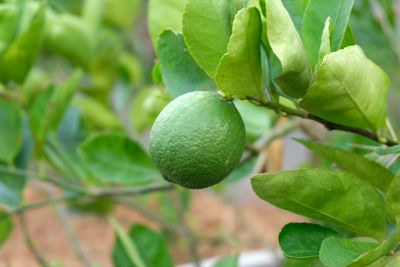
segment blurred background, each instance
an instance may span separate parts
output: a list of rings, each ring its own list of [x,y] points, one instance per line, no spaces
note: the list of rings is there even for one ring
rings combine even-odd
[[[171,191],[159,192],[133,197],[126,203],[116,203],[107,198],[83,198],[58,205],[38,207],[24,211],[24,219],[13,217],[13,231],[0,249],[0,265],[17,267],[40,266],[38,258],[43,257],[50,266],[113,266],[112,253],[115,243],[115,231],[107,219],[111,213],[127,232],[132,223],[142,223],[159,232],[165,239],[175,264],[182,264],[200,259],[233,255],[239,252],[264,250],[271,252],[274,259],[281,259],[277,250],[277,237],[281,227],[287,223],[306,219],[274,207],[255,197],[248,179],[253,173],[278,171],[310,166],[328,166],[332,164],[312,154],[291,137],[299,137],[330,142],[334,145],[364,154],[395,170],[400,168],[400,161],[393,157],[380,157],[372,152],[376,143],[353,134],[327,131],[321,126],[312,122],[280,118],[277,114],[244,101],[235,101],[246,125],[248,148],[239,167],[222,183],[206,190],[187,191],[180,188]],[[78,67],[85,69],[82,88],[76,93],[55,132],[57,140],[46,148],[44,168],[48,176],[75,175],[73,168],[63,163],[61,155],[74,165],[79,161],[75,149],[80,142],[95,132],[114,131],[126,133],[146,150],[149,131],[156,116],[171,99],[162,84],[154,48],[154,30],[148,28],[148,21],[155,24],[173,19],[167,9],[157,9],[165,2],[179,3],[169,0],[106,0],[102,9],[96,9],[101,0],[48,0],[45,31],[42,44],[34,64],[18,91],[20,104],[29,112],[39,109],[51,84],[61,83]],[[400,12],[400,0],[356,0],[350,22],[357,43],[365,50],[366,54],[389,74],[391,82],[387,109],[394,130],[400,130]],[[24,203],[41,201],[61,194],[61,190],[40,181],[28,179],[23,191]],[[25,0],[25,17],[30,22],[39,2]],[[283,0],[293,18],[301,17],[301,10],[296,10],[293,3],[307,1]],[[36,161],[30,158],[27,169],[40,172]],[[0,193],[9,194],[4,183],[0,188]],[[33,145],[28,133],[24,143]],[[102,20],[90,22],[100,16]],[[2,4],[13,2],[2,0]]]

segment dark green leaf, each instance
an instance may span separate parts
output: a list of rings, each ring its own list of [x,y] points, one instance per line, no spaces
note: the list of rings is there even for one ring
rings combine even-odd
[[[374,237],[381,240],[385,235],[386,221],[384,210],[384,203],[379,192],[367,183],[352,175],[346,172],[321,169],[303,169],[305,170],[286,171],[268,174],[258,174],[251,178],[253,189],[260,198],[280,208],[285,209],[304,216],[324,221],[336,226],[361,234]]]
[[[232,255],[234,256],[230,256],[219,259],[214,265],[214,267],[238,267],[239,255]]]
[[[284,226],[279,234],[279,245],[281,249],[285,256],[293,258],[307,258],[318,257],[322,241],[326,238],[330,236],[336,236],[339,234],[331,229],[317,224],[305,223],[289,223]]]
[[[261,57],[260,53],[261,37],[261,19],[257,8],[253,7],[240,10],[237,14],[233,22],[232,34],[229,40],[227,51],[222,58],[216,70],[216,82],[220,90],[226,95],[236,97],[241,97],[252,94],[260,93],[262,76],[261,69]]]
[[[348,151],[342,149],[319,143],[301,139],[294,139],[301,143],[311,150],[328,160],[338,164],[338,166],[358,176],[359,178],[364,180],[375,186],[384,192],[386,192],[390,184],[393,179],[393,174],[388,170],[381,165],[364,157],[364,156]]]
[[[21,146],[22,142],[22,116],[21,112],[19,108],[15,103],[10,100],[4,99],[0,96],[0,123],[1,127],[0,134],[0,162],[2,161],[6,163],[11,164],[16,156]]]
[[[318,55],[321,42],[321,36],[325,22],[328,17],[332,19],[334,31],[333,30],[331,45],[332,43],[332,51],[336,51],[341,46],[347,27],[349,18],[354,1],[355,0],[335,0],[329,1],[309,0],[304,15],[302,27],[302,36],[305,48],[312,65],[315,66],[318,61]]]
[[[213,0],[208,1],[200,0],[187,0],[183,17],[183,33],[186,45],[195,60],[199,65],[210,77],[214,77],[219,63],[222,56],[225,54],[231,32],[231,11],[229,1]]]
[[[163,237],[149,228],[143,225],[137,224],[132,225],[132,226],[128,237],[129,241],[133,243],[139,255],[145,266],[155,266],[170,267],[174,266],[172,259],[168,251],[167,245]],[[121,236],[118,236],[113,250],[113,261],[116,267],[127,267],[140,266],[137,264],[133,264],[129,259],[128,252],[123,244],[123,240],[121,240]]]
[[[267,35],[269,43],[274,53],[280,61],[282,69],[281,74],[276,79],[276,81],[284,92],[289,96],[297,98],[301,97],[306,93],[311,81],[311,67],[307,57],[307,55],[300,37],[288,13],[280,0],[267,0]]]
[[[392,223],[396,223],[396,218],[400,216],[400,171],[399,171],[391,183],[388,190],[387,189],[386,198],[386,203],[385,205],[386,213],[389,219]]]
[[[79,147],[79,152],[82,159],[92,173],[101,180],[113,183],[132,184],[144,184],[149,182],[162,180],[161,176],[157,169],[149,157],[137,143],[122,134],[112,133],[105,133],[92,136],[82,143]]]
[[[165,29],[169,28],[178,33],[182,32],[182,13],[183,15],[186,0],[150,0],[148,8],[148,21],[149,33],[154,46],[156,48],[156,41],[160,33]],[[168,14],[168,19],[165,18],[166,14]]]
[[[378,247],[379,243],[365,242],[357,242],[349,240],[337,238],[332,236],[325,239],[322,243],[320,251],[320,259],[325,266],[334,267],[342,267],[346,266],[361,255],[367,251]]]
[[[46,3],[43,1],[36,13],[29,27],[11,43],[2,60],[2,70],[6,73],[7,77],[19,83],[22,83],[26,77],[37,56],[41,44],[42,34],[44,30]]]
[[[189,92],[202,90],[213,91],[217,90],[215,83],[196,63],[193,59],[186,47],[182,34],[176,34],[170,30],[164,30],[159,36],[157,40],[157,52],[160,62],[160,70],[162,75],[162,79],[170,95],[174,98],[178,97],[178,96]]]
[[[378,129],[385,122],[386,100],[389,84],[389,80],[385,72],[374,63],[366,57],[360,46],[350,46],[343,49],[325,56],[323,61],[319,67],[314,83],[310,88],[308,92],[303,99],[301,106],[313,114],[332,122],[352,127]],[[371,104],[373,100],[374,105]]]

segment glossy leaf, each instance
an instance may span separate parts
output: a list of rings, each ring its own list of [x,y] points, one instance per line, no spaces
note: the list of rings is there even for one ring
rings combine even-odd
[[[190,52],[197,63],[210,77],[214,77],[218,65],[222,56],[225,54],[231,32],[231,11],[229,1],[213,0],[208,1],[200,0],[187,0],[185,11],[183,15],[183,33],[186,44]]]
[[[380,244],[371,242],[357,242],[349,240],[337,238],[332,236],[333,237],[329,237],[322,242],[320,253],[320,259],[325,266],[334,267],[342,267],[346,266],[358,257],[367,251],[375,248]]]
[[[388,170],[381,165],[364,157],[364,156],[345,150],[320,143],[314,142],[308,140],[300,139],[294,139],[301,143],[311,150],[318,154],[324,158],[335,163],[340,167],[354,174],[360,178],[375,186],[384,192],[386,192],[390,184],[393,179],[393,174]]]
[[[290,223],[285,225],[282,229],[279,234],[279,245],[281,249],[285,256],[292,258],[309,258],[318,257],[321,244],[323,240],[330,236],[336,236],[339,234],[331,229],[318,224],[304,223]]]
[[[164,30],[159,36],[157,43],[157,52],[160,62],[160,71],[162,75],[162,79],[170,95],[174,98],[189,92],[202,90],[213,91],[217,90],[215,83],[196,63],[187,49],[183,38],[182,34],[177,34],[170,30]]]
[[[234,97],[242,97],[260,92],[262,75],[261,70],[261,57],[260,53],[261,37],[261,18],[256,7],[243,9],[237,13],[233,22],[232,34],[229,40],[227,51],[222,58],[218,66],[216,73],[216,82],[220,90],[226,95]]]
[[[331,40],[332,47],[332,51],[336,51],[342,44],[347,27],[354,0],[337,0],[329,1],[309,0],[304,15],[302,27],[302,37],[306,51],[311,62],[314,67],[318,60],[319,49],[321,42],[321,37],[326,19],[329,17],[332,19],[333,25],[332,42]]]
[[[301,33],[302,24],[304,12],[306,7],[306,2],[308,1],[300,0],[284,0],[282,1],[292,20],[295,26],[298,33]]]
[[[252,183],[253,189],[260,198],[280,208],[305,216],[315,219],[321,220],[353,232],[381,239],[385,236],[386,221],[384,210],[384,203],[381,196],[372,186],[356,177],[346,172],[321,169],[302,169],[304,170],[286,171],[275,173],[258,174],[252,177]]]
[[[301,103],[301,106],[313,114],[329,121],[351,127],[377,129],[383,124],[385,119],[386,99],[389,85],[389,81],[386,73],[365,56],[365,54],[359,46],[350,46],[326,56],[318,69],[314,84],[311,87]],[[370,105],[373,101],[374,105]]]
[[[76,16],[69,14],[58,14],[56,15],[49,12],[47,16],[47,20],[45,29],[44,42],[45,46],[64,57],[73,63],[83,67],[87,67],[94,53],[94,38],[90,27],[84,20]]]
[[[11,164],[16,156],[22,144],[22,138],[23,140],[22,131],[22,116],[21,112],[19,108],[14,102],[10,100],[4,99],[0,96],[0,123],[1,127],[0,134],[0,162],[2,161],[6,163]]]
[[[387,189],[385,207],[386,213],[389,219],[392,223],[395,223],[397,217],[400,217],[400,171],[399,171],[391,183],[388,190]]]
[[[144,266],[161,266],[170,267],[174,266],[172,259],[168,251],[167,245],[162,235],[143,225],[137,224],[132,225],[128,237],[129,241],[133,243],[136,249],[138,254],[143,262]],[[137,264],[132,264],[128,257],[127,252],[123,245],[123,241],[119,235],[114,246],[112,258],[114,263],[116,267],[123,267],[140,266]]]
[[[0,246],[5,242],[10,235],[12,231],[13,227],[12,221],[11,217],[4,212],[5,211],[0,211]]]
[[[161,176],[157,169],[149,157],[137,143],[122,134],[112,133],[104,133],[92,136],[82,143],[79,147],[79,152],[82,159],[88,168],[95,176],[101,180],[113,183],[130,184],[144,184],[149,182],[162,180]]]
[[[6,73],[7,77],[19,83],[22,83],[26,77],[36,58],[40,47],[44,30],[45,16],[45,3],[43,0],[28,28],[13,41],[7,51],[6,51],[2,60],[2,70]]]
[[[164,30],[169,28],[178,33],[182,32],[182,13],[183,15],[186,0],[150,0],[148,5],[148,21],[149,33],[154,46],[156,48],[156,41],[160,33]],[[165,17],[168,16],[168,19]]]
[[[274,53],[280,61],[282,69],[282,73],[275,79],[283,91],[289,96],[297,98],[301,97],[306,93],[311,81],[311,67],[308,60],[306,52],[304,48],[300,37],[288,13],[284,7],[281,0],[267,0],[267,22],[267,35],[269,43]]]
[[[232,255],[234,256],[230,256],[219,259],[214,265],[213,267],[238,267],[239,257],[239,255]]]

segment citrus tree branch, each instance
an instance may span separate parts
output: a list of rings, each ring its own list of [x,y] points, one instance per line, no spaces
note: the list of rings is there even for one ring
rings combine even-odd
[[[252,96],[248,96],[247,99],[256,105],[263,106],[267,108],[283,114],[298,117],[315,121],[320,123],[325,126],[326,129],[331,130],[339,130],[358,134],[380,143],[390,146],[398,145],[399,143],[387,137],[384,138],[385,142],[382,141],[380,137],[376,135],[373,131],[366,129],[351,127],[338,124],[330,122],[317,116],[311,114],[305,111],[301,110],[294,109],[280,104],[271,102],[267,102],[257,97]]]

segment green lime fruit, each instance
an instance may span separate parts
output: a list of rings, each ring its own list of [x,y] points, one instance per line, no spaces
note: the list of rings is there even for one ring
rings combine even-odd
[[[159,169],[166,180],[191,189],[199,189],[211,186],[220,182],[232,171],[239,161],[244,148],[245,136],[245,129],[241,116],[232,102],[226,100],[214,92],[197,91],[188,93],[177,98],[168,104],[159,115],[153,125],[150,135],[150,156]]]

